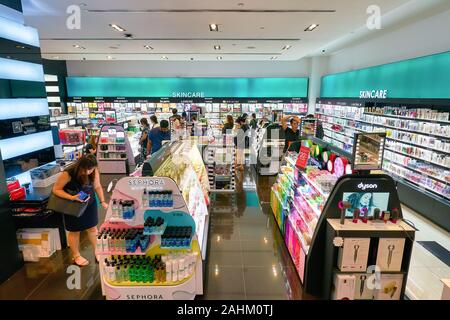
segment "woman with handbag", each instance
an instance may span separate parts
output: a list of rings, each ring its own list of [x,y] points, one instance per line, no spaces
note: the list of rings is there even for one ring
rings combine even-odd
[[[100,183],[100,175],[97,166],[97,161],[94,155],[85,155],[79,159],[76,163],[65,171],[61,173],[53,188],[53,194],[58,197],[67,200],[80,202],[86,204],[83,208],[84,212],[79,216],[64,214],[65,227],[68,232],[68,242],[72,253],[73,263],[79,266],[87,266],[90,262],[81,255],[79,250],[80,232],[87,231],[88,237],[95,251],[97,233],[98,215],[97,203],[95,199],[95,193],[96,193],[103,208],[107,209],[108,205],[105,199],[102,187]]]

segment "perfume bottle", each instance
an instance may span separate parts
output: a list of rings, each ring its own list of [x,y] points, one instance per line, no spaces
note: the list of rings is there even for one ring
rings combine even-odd
[[[119,201],[118,212],[118,217],[121,219],[123,219],[123,204],[122,200]]]

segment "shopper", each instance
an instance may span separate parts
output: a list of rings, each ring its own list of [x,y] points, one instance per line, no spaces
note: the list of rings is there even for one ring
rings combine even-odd
[[[90,143],[88,143],[84,148],[84,155],[94,155],[95,157],[96,153],[96,146]]]
[[[149,130],[153,130],[152,129],[157,127],[159,126],[157,117],[155,116],[157,115],[152,115],[150,118],[150,123],[151,121],[149,128]]]
[[[192,120],[192,124],[191,135],[194,136],[201,136],[201,129],[198,124],[197,116],[196,115],[192,115],[191,120]]]
[[[281,122],[282,130],[284,134],[285,144],[283,151],[284,154],[287,150],[291,142],[300,140],[300,131],[299,126],[300,122],[301,122],[299,117],[295,116],[286,116],[281,119]],[[287,122],[290,121],[291,128],[289,128]]]
[[[171,140],[171,134],[169,128],[169,122],[166,120],[162,120],[159,127],[155,128],[150,131],[148,136],[149,142],[149,147],[147,151],[147,155],[152,154],[153,154],[159,150],[162,146],[162,142],[166,140]]]
[[[222,134],[231,134],[234,127],[234,120],[232,116],[231,115],[227,115],[225,124],[224,125],[222,129]]]
[[[324,132],[322,124],[319,120],[316,120],[316,131],[315,136],[320,139],[323,139],[324,135]],[[315,116],[312,114],[308,114],[306,117],[306,118],[311,119],[315,119]]]
[[[237,170],[242,171],[244,171],[245,155],[245,148],[247,147],[248,141],[248,136],[249,128],[244,118],[243,117],[239,117],[236,122],[237,124],[235,130],[236,128],[235,146],[236,144],[236,162],[237,162],[236,166]]]
[[[172,108],[172,115],[169,119],[171,126],[172,129],[177,130],[181,128],[181,121],[182,119],[179,114],[178,116],[178,111],[175,107],[173,110]]]
[[[252,118],[250,122],[250,125],[251,129],[256,130],[258,126],[256,118],[256,114],[254,113],[253,112],[251,116]]]
[[[150,126],[147,119],[143,117],[140,121],[141,127],[140,147],[141,153],[141,160],[145,162],[146,157],[149,153],[149,142],[148,135],[150,130]]]
[[[57,196],[69,200],[83,202],[79,198],[79,192],[83,192],[89,195],[87,208],[79,218],[68,215],[64,215],[64,219],[65,227],[68,232],[68,241],[72,255],[73,263],[79,266],[85,266],[90,263],[86,258],[82,257],[79,250],[80,234],[82,231],[86,231],[94,250],[95,250],[97,235],[98,213],[97,203],[95,199],[95,194],[97,195],[103,208],[107,209],[108,205],[105,199],[102,187],[100,183],[100,175],[97,166],[97,161],[94,155],[87,155],[82,157],[72,166],[65,171],[61,173],[53,188],[53,193]],[[78,192],[78,195],[71,195],[68,191]]]

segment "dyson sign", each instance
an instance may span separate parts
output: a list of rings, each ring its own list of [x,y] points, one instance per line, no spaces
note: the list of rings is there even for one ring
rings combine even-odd
[[[357,185],[358,189],[360,189],[364,191],[368,189],[377,189],[378,187],[378,185],[376,184],[365,184],[362,182]]]

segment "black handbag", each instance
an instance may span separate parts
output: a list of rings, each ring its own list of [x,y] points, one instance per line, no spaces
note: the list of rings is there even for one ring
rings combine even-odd
[[[88,207],[89,201],[83,202],[69,200],[56,196],[52,191],[47,205],[47,209],[50,210],[79,218],[83,215],[87,207]],[[65,191],[72,195],[78,194],[78,192]]]

